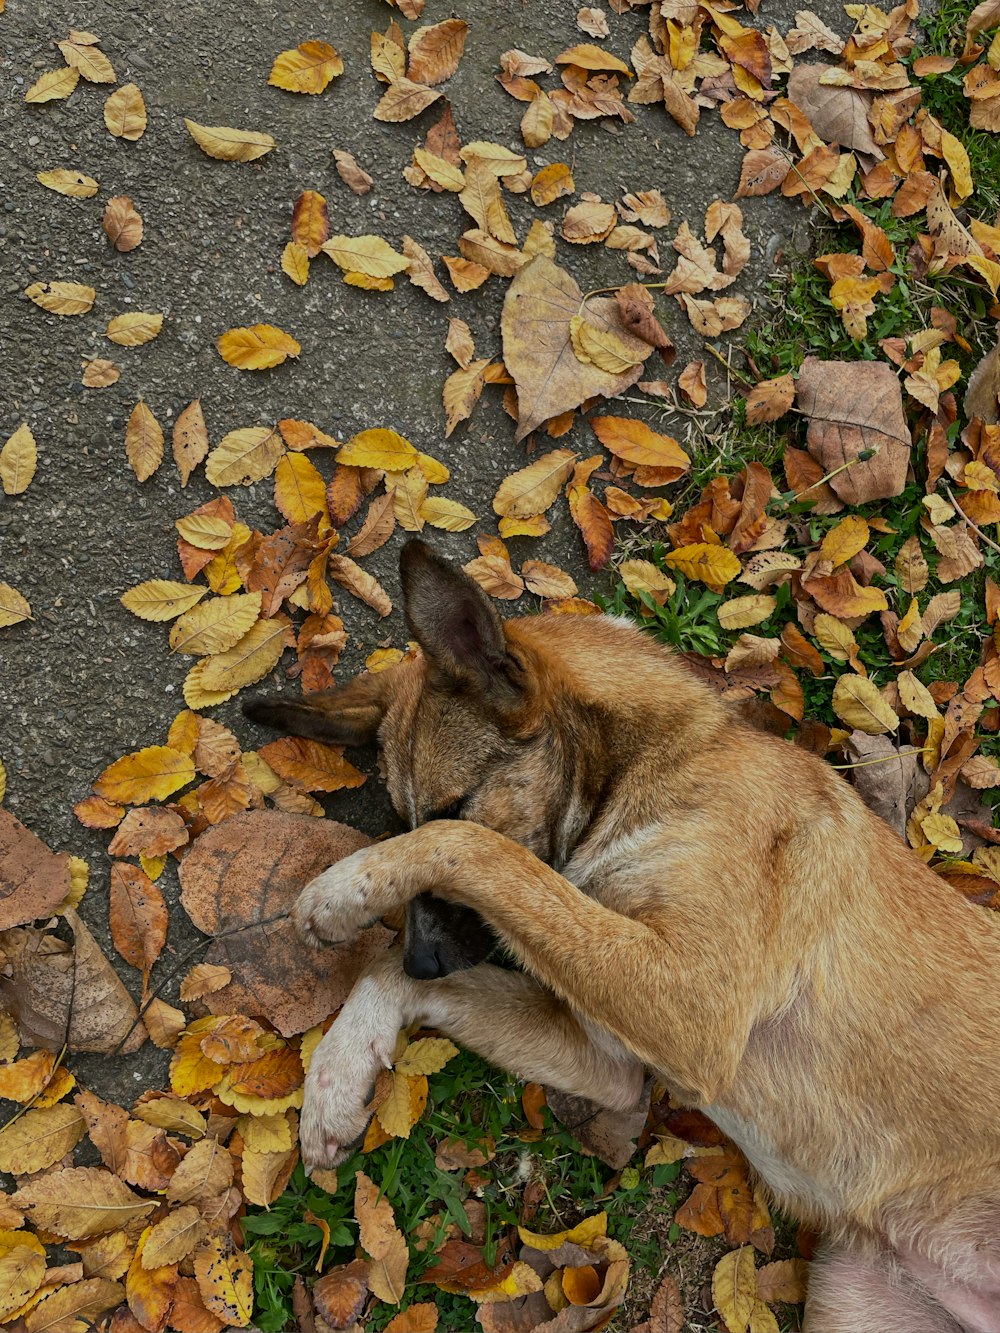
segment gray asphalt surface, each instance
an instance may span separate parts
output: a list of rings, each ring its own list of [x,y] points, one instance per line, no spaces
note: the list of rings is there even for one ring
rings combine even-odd
[[[87,857],[93,873],[81,913],[108,948],[106,836],[81,828],[71,810],[105,766],[123,753],[164,741],[191,659],[170,656],[164,627],[136,620],[118,604],[121,592],[146,578],[180,578],[173,521],[217,494],[199,471],[182,492],[170,453],[171,422],[190,399],[201,397],[213,445],[230,429],[291,417],[307,418],[342,439],[368,426],[392,426],[452,467],[452,481],[440,492],[468,504],[483,520],[464,535],[432,534],[441,551],[464,560],[475,554],[476,533],[496,531],[490,503],[501,478],[528,460],[494,389],[486,391],[471,421],[445,442],[441,386],[453,365],[443,346],[450,314],[471,324],[479,355],[498,355],[503,279],[440,306],[402,279],[389,295],[353,290],[321,255],[304,290],[293,286],[278,268],[295,197],[309,187],[328,197],[333,232],[377,232],[396,246],[408,231],[436,257],[454,253],[466,222],[457,198],[414,191],[400,173],[442,105],[401,126],[379,124],[370,115],[380,93],[369,66],[369,35],[399,14],[381,0],[344,0],[335,4],[137,3],[133,0],[9,0],[0,25],[0,442],[27,419],[39,444],[39,471],[24,496],[0,499],[0,577],[29,597],[35,622],[0,631],[0,753],[8,768],[7,807],[54,847]],[[707,203],[735,194],[743,149],[714,111],[704,112],[696,137],[687,138],[660,107],[637,106],[635,124],[579,123],[568,141],[527,153],[531,168],[567,160],[578,186],[613,201],[624,190],[662,189],[675,215],[659,237],[663,267],[672,267],[669,239],[684,218],[700,233]],[[445,86],[463,142],[484,137],[521,150],[518,122],[524,109],[495,82],[500,52],[515,46],[550,58],[586,36],[576,28],[577,0],[428,0],[423,22],[459,15],[471,24],[459,73]],[[149,108],[149,129],[136,144],[112,138],[101,119],[107,88],[82,83],[68,101],[26,106],[22,95],[41,72],[63,63],[55,44],[72,26],[98,33],[121,82],[137,82]],[[759,304],[775,253],[805,231],[805,212],[773,197],[743,201],[753,256],[734,290]],[[224,329],[262,321],[278,323],[303,344],[300,360],[257,375],[224,365],[212,341]],[[318,97],[295,96],[266,86],[274,55],[310,37],[331,41],[345,58],[346,72]],[[280,146],[257,164],[210,161],[187,136],[184,118],[271,132]],[[138,484],[123,454],[125,420],[143,396],[167,432],[167,459],[147,484]],[[602,583],[588,572],[581,543],[560,503],[548,538],[512,542],[516,560],[536,555],[568,568],[586,594]],[[149,1045],[133,1062],[73,1061],[97,1089],[122,1097],[161,1083],[165,1061]],[[337,602],[353,639],[338,673],[346,678],[375,646],[406,640],[398,610],[384,623],[346,593]],[[88,283],[98,289],[94,311],[76,319],[47,314],[22,296],[31,281],[57,279]],[[558,242],[559,256],[585,290],[634,278],[622,254]],[[115,253],[100,228],[104,203],[115,194],[130,194],[145,221],[145,240],[130,254]],[[394,825],[376,778],[360,792],[330,798],[328,812],[376,834]],[[692,358],[708,363],[711,401],[722,401],[726,384],[678,307],[660,297],[658,310],[680,351],[671,378]],[[127,310],[162,311],[167,317],[160,338],[143,348],[116,348],[102,336],[108,317]],[[77,167],[100,180],[100,193],[89,201],[60,198],[35,182],[38,170]],[[267,532],[280,524],[269,481],[229,492],[242,520]],[[372,194],[356,198],[333,171],[333,148],[349,149],[376,181]],[[119,383],[102,391],[82,388],[81,361],[96,354],[111,357],[123,370]],[[646,25],[646,9],[611,20],[610,49],[624,59]],[[396,598],[400,533],[364,563]],[[538,211],[526,195],[508,201],[520,237],[536,215],[560,220],[569,199]],[[238,699],[214,712],[251,749],[266,738],[241,718]],[[195,933],[175,904],[167,953],[187,949]],[[758,15],[786,30],[795,6],[783,1]],[[591,454],[594,437],[579,423],[562,443]],[[845,23],[839,5],[823,0],[814,9],[837,28]],[[160,883],[176,905],[176,879],[170,867]],[[137,993],[137,975],[122,963],[126,983]]]

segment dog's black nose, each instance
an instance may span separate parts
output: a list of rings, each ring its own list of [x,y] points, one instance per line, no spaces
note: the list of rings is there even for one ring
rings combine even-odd
[[[447,974],[442,961],[435,949],[419,949],[412,950],[404,949],[403,971],[412,979],[421,980],[435,979]]]

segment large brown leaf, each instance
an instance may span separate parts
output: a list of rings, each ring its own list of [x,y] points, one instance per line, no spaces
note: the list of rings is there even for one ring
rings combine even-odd
[[[803,362],[797,384],[798,407],[809,419],[807,442],[809,451],[828,473],[848,463],[852,464],[831,478],[829,484],[841,499],[853,505],[898,495],[904,489],[912,442],[903,411],[901,388],[892,367],[884,362],[825,361],[808,356]],[[876,452],[870,459],[854,462],[860,454],[871,449]]]
[[[642,363],[653,347],[632,335],[623,324],[617,302],[612,298],[597,298],[586,303],[587,322],[601,330],[615,333],[635,355],[638,363],[617,375],[601,370],[596,364],[580,362],[573,350],[569,324],[580,312],[582,292],[570,274],[540,254],[517,272],[505,298],[502,320],[504,362],[517,387],[519,411],[516,439],[521,440],[545,420],[575,408],[592,396],[614,397],[636,382],[642,376]]]
[[[218,936],[205,955],[208,962],[228,966],[234,978],[228,985],[203,997],[204,1004],[214,1013],[243,1013],[266,1016],[285,1037],[299,1033],[325,1018],[343,1003],[359,974],[391,942],[391,933],[379,925],[366,930],[350,949],[315,951],[303,947],[288,915],[301,889],[322,870],[371,841],[363,834],[340,823],[277,811],[255,811],[233,817],[202,834],[181,866],[182,904],[195,925],[206,934]]]
[[[788,83],[788,97],[809,119],[815,132],[827,143],[867,153],[878,159],[884,158],[884,151],[875,141],[868,115],[872,100],[872,94],[847,87],[821,85],[820,78],[832,67],[820,64],[799,64],[791,71]]]
[[[0,808],[0,931],[51,915],[67,897],[70,889],[69,863],[68,856],[55,854],[8,811]]]
[[[128,1039],[122,1050],[134,1050],[145,1038],[144,1028],[136,1024],[138,1009],[92,935],[73,909],[66,909],[64,916],[75,934],[73,947],[46,931],[29,928],[13,929],[0,934],[0,952],[6,964],[0,975],[0,1000],[14,1017],[26,1041],[57,1051],[65,1042],[71,1051],[114,1052]]]

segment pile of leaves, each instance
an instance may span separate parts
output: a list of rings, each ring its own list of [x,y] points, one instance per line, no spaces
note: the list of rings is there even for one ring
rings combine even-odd
[[[469,571],[492,596],[574,615],[601,612],[562,568],[510,553],[514,539],[545,540],[553,506],[565,502],[595,572],[612,566],[622,579],[615,601],[679,648],[730,699],[756,702],[762,723],[850,766],[919,854],[974,900],[1000,907],[1000,856],[991,807],[1000,788],[1000,593],[991,525],[1000,521],[1000,375],[997,346],[1000,228],[969,212],[978,188],[963,140],[924,104],[923,91],[958,70],[974,130],[997,132],[1000,9],[988,0],[968,15],[961,51],[921,56],[914,44],[915,0],[890,11],[848,5],[853,31],[844,39],[806,10],[787,33],[754,22],[756,4],[612,0],[615,14],[648,9],[648,27],[625,60],[597,43],[616,32],[603,10],[580,10],[583,41],[546,54],[504,51],[497,80],[520,105],[520,147],[461,137],[444,88],[460,66],[468,25],[461,19],[371,34],[372,116],[396,124],[437,108],[404,176],[456,216],[455,254],[432,256],[416,238],[332,233],[329,201],[310,189],[296,200],[280,268],[300,288],[324,253],[350,284],[386,301],[403,275],[436,303],[505,283],[499,345],[479,355],[467,322],[450,317],[444,342],[457,367],[441,386],[444,438],[461,429],[490,385],[499,389],[526,461],[501,483]],[[76,911],[88,881],[84,863],[52,853],[0,811],[1,1093],[28,1108],[0,1132],[0,1168],[15,1171],[17,1189],[0,1203],[0,1321],[32,1332],[110,1316],[110,1329],[199,1333],[253,1318],[253,1243],[264,1244],[284,1189],[302,1198],[295,1120],[308,1058],[365,960],[391,938],[382,928],[345,965],[302,958],[286,917],[295,888],[334,857],[318,797],[365,781],[338,748],[289,738],[246,752],[233,731],[202,715],[281,664],[306,692],[329,688],[349,635],[350,595],[388,617],[391,599],[361,562],[401,530],[459,532],[485,520],[446,492],[451,470],[390,426],[374,425],[344,442],[297,416],[233,429],[213,446],[198,400],[177,414],[171,448],[182,486],[199,466],[220,495],[177,521],[178,579],[144,581],[121,598],[137,617],[169,624],[168,649],[192,656],[180,712],[164,740],[111,763],[76,809],[83,824],[109,831],[111,939],[142,985],[141,1013]],[[712,341],[746,325],[750,302],[732,291],[751,253],[739,200],[776,191],[823,216],[835,247],[814,261],[839,349],[771,365],[750,355],[731,414],[747,438],[740,466],[704,470],[697,430],[709,394],[705,363],[689,362],[672,381],[671,315]],[[408,1034],[376,1090],[365,1147],[339,1174],[357,1180],[351,1205],[332,1175],[311,1185],[298,1221],[338,1263],[310,1291],[298,1275],[282,1286],[302,1327],[348,1327],[404,1300],[416,1251],[362,1160],[390,1168],[379,1155],[410,1137],[454,1048],[434,1035]],[[436,1222],[420,1280],[473,1297],[484,1329],[601,1328],[624,1296],[629,1263],[597,1216],[556,1236],[487,1237],[472,1205],[496,1143],[466,1161],[463,1240]],[[802,1298],[803,1262],[754,1263],[775,1245],[771,1220],[738,1152],[654,1091],[647,1124],[635,1127],[649,1172],[686,1168],[697,1184],[675,1222],[734,1247],[717,1263],[712,1299],[731,1333],[778,1326],[768,1303]],[[626,127],[658,106],[688,135],[714,110],[746,149],[735,196],[676,226],[659,190],[627,190],[613,202],[578,193],[570,161],[531,169],[527,154],[605,116]],[[170,1090],[145,1092],[129,1111],[76,1087],[64,1051],[127,1052],[147,1036],[172,1052]],[[183,978],[179,1009],[158,995],[169,908],[158,883],[171,857],[183,864],[183,904],[210,951]],[[41,75],[24,100],[35,105],[117,80],[95,34],[73,31],[57,45],[66,64]],[[266,373],[310,351],[282,328],[264,324],[218,331],[220,359],[241,372]],[[278,54],[266,82],[283,93],[320,96],[345,67],[333,45],[315,39]],[[252,162],[277,147],[270,133],[185,121],[197,147],[220,161]],[[130,414],[122,451],[141,484],[163,465],[165,431],[141,398]],[[30,284],[25,296],[53,316],[88,317],[100,301],[95,289],[56,277]],[[242,524],[227,489],[272,478],[280,527],[265,533]],[[142,91],[127,83],[104,100],[108,133],[132,143],[147,129]],[[27,422],[0,449],[4,495],[24,494],[38,461]],[[128,195],[105,201],[103,230],[118,252],[141,248],[144,220]],[[138,348],[158,337],[162,313],[109,311],[105,334],[113,346]],[[573,246],[601,246],[619,281],[585,294],[572,274]],[[62,167],[37,173],[45,189],[86,201],[101,189],[94,177]],[[659,1287],[644,1333],[683,1327],[681,1298],[669,1278]],[[438,1308],[424,1300],[392,1317],[392,1333],[435,1328]],[[348,189],[365,195],[373,179],[346,148],[335,150],[335,169]],[[26,598],[0,582],[0,628],[31,618]],[[120,379],[114,360],[86,360],[82,383],[96,391]],[[413,649],[378,649],[366,664],[377,671]],[[626,394],[643,414],[611,415],[606,400]],[[629,1138],[603,1159],[625,1178]],[[102,1165],[73,1165],[86,1137]],[[276,881],[273,847],[286,848],[287,879]],[[399,0],[404,19],[420,19],[423,0]],[[78,1263],[49,1260],[55,1243],[80,1254]],[[283,843],[274,820],[307,824]]]

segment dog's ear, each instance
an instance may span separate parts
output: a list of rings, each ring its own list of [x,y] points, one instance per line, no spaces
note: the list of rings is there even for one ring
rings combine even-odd
[[[293,702],[277,697],[251,699],[243,703],[243,712],[251,720],[292,734],[333,744],[350,745],[364,744],[374,741],[386,709],[385,672],[358,677],[339,689],[314,694]]]
[[[424,542],[412,539],[402,548],[400,570],[406,622],[412,636],[420,645],[430,665],[449,680],[481,689],[509,691],[514,689],[507,673],[508,657],[502,622],[487,594],[460,568],[439,556]]]

